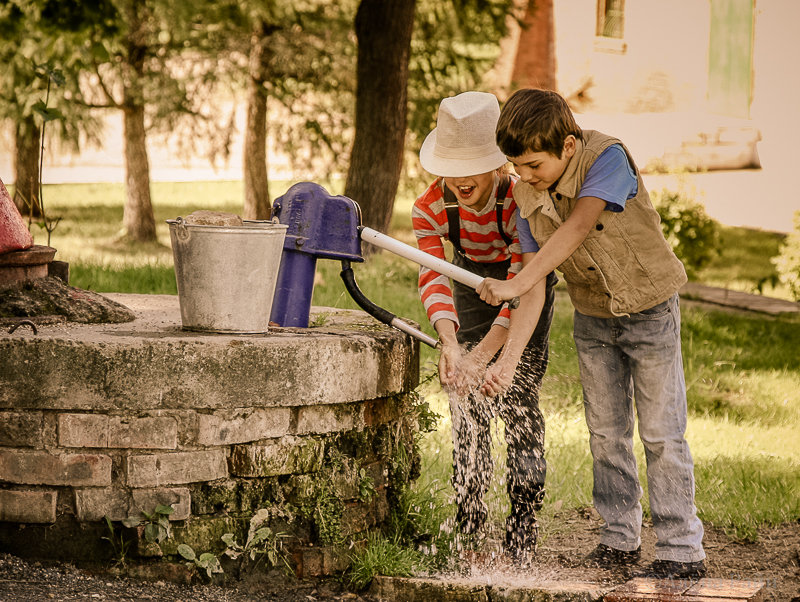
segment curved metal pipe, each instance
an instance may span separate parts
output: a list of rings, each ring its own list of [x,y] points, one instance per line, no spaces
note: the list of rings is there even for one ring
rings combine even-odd
[[[365,296],[356,283],[355,276],[350,264],[350,260],[342,260],[342,269],[340,275],[348,292],[357,304],[365,311],[381,322],[391,326],[408,334],[435,349],[439,345],[438,341],[406,322],[398,318],[390,312],[376,305]]]

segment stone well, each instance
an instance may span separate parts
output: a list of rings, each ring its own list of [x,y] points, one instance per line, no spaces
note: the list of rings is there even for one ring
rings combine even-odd
[[[26,329],[0,333],[0,550],[24,556],[76,559],[107,559],[119,553],[105,538],[109,536],[108,517],[117,535],[130,542],[134,556],[174,558],[179,544],[219,555],[227,546],[219,539],[227,532],[244,544],[253,513],[267,508],[272,532],[281,533],[289,561],[300,576],[316,576],[340,572],[347,564],[347,546],[386,519],[393,492],[412,478],[416,456],[413,445],[416,423],[412,391],[418,382],[418,344],[408,336],[380,324],[363,312],[313,308],[311,329],[275,328],[267,335],[197,334],[182,330],[177,296],[106,295],[135,312],[136,321],[119,324],[54,324],[40,327],[37,335]],[[160,505],[171,506],[171,536],[155,545],[146,539],[144,512],[151,514]]]

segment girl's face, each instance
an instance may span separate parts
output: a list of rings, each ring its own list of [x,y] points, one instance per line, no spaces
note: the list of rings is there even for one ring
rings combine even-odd
[[[494,186],[494,177],[495,171],[491,171],[483,174],[454,178],[444,178],[444,183],[453,193],[460,204],[470,208],[474,211],[479,212],[486,206]]]
[[[566,138],[560,158],[546,152],[536,152],[530,151],[517,157],[508,157],[521,180],[529,184],[539,191],[547,190],[557,182],[565,170],[570,158],[574,155],[576,148],[576,139],[571,135]]]

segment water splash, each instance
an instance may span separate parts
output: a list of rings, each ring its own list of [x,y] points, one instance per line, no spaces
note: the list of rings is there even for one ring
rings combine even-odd
[[[538,406],[538,395],[547,362],[547,347],[538,353],[527,348],[518,367],[511,388],[501,397],[488,398],[478,391],[479,379],[468,362],[463,366],[464,370],[456,386],[445,389],[451,416],[451,434],[454,444],[452,481],[456,514],[450,525],[443,525],[442,529],[455,530],[450,551],[458,574],[470,573],[490,566],[504,570],[529,567],[528,559],[536,547],[536,513],[543,504],[546,467],[544,457],[544,420]],[[496,465],[504,467],[500,475],[494,475]]]

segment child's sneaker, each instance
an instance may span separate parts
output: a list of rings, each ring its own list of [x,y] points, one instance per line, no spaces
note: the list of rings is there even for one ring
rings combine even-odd
[[[706,567],[703,560],[692,562],[684,562],[664,560],[654,560],[646,574],[647,577],[655,578],[674,579],[699,579],[706,575]]]
[[[641,547],[631,551],[625,551],[612,548],[604,544],[599,544],[594,551],[585,557],[582,563],[584,567],[592,568],[613,569],[623,567],[629,567],[638,563],[641,553]]]

